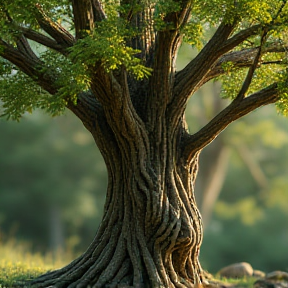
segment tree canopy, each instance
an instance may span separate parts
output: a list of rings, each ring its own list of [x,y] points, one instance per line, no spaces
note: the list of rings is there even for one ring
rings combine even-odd
[[[152,41],[145,44],[148,50],[154,39],[145,39],[145,34],[154,31],[177,30],[184,40],[197,48],[200,53],[175,78],[175,90],[187,91],[190,97],[193,91],[189,89],[197,79],[192,77],[197,63],[209,66],[214,63],[209,71],[203,71],[206,75],[197,86],[212,79],[221,79],[223,83],[223,96],[240,99],[259,90],[263,95],[277,90],[277,106],[283,114],[287,114],[287,25],[288,9],[285,1],[214,0],[210,1],[155,1],[89,1],[50,1],[22,0],[12,1],[0,0],[0,32],[1,78],[0,95],[3,106],[1,115],[18,120],[26,111],[30,112],[36,108],[40,108],[53,115],[63,112],[68,103],[76,103],[77,94],[88,90],[91,83],[91,70],[100,66],[107,71],[115,71],[124,66],[129,73],[139,80],[149,76],[155,68],[143,54],[141,41]],[[141,25],[137,25],[131,19],[146,9],[153,15],[141,20]],[[222,22],[211,39],[211,33]],[[139,41],[139,49],[132,42]]]

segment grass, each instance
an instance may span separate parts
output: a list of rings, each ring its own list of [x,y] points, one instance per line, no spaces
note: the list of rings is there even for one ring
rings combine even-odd
[[[225,285],[222,286],[228,286],[240,288],[252,288],[254,283],[257,279],[258,278],[250,277],[244,277],[240,279],[228,278],[218,278],[218,282],[219,281]]]
[[[0,288],[13,288],[17,287],[17,283],[29,280],[34,278],[50,270],[53,270],[62,267],[71,261],[73,257],[71,253],[58,253],[56,259],[50,254],[42,255],[38,253],[30,253],[31,249],[27,244],[13,240],[2,242],[0,240]],[[219,283],[219,282],[224,284],[216,287],[227,287],[248,288],[252,287],[256,279],[250,277],[239,279],[230,279],[222,278],[220,279],[216,277],[215,281]]]
[[[30,253],[31,250],[28,244],[20,243],[14,240],[4,241],[0,242],[0,288],[7,288],[16,287],[18,282],[26,281],[30,279],[34,278],[50,270],[53,270],[62,267],[72,260],[72,256],[68,254],[58,253],[56,258],[50,254],[42,255],[39,253]]]

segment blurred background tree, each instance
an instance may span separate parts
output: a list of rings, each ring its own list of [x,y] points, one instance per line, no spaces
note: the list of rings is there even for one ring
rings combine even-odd
[[[278,116],[274,107],[264,107],[233,124],[202,152],[199,176],[196,189],[198,202],[204,219],[205,236],[201,252],[203,267],[211,272],[215,272],[225,265],[240,261],[249,261],[255,268],[267,271],[278,269],[288,270],[288,168],[287,164],[288,154],[288,136],[287,119]],[[95,152],[95,145],[92,138],[79,121],[67,114],[60,121],[57,117],[53,121],[40,113],[26,116],[20,123],[10,122],[0,119],[0,230],[3,234],[33,243],[32,248],[40,252],[70,250],[78,254],[90,244],[95,232],[95,222],[99,223],[101,219],[107,181],[104,163],[99,153]],[[214,96],[222,90],[219,83],[209,83],[200,90],[197,97],[193,97],[193,104],[187,108],[187,120],[197,124],[195,131],[209,121],[225,104],[225,100]],[[190,45],[183,45],[178,65],[180,70],[193,55]]]
[[[33,241],[35,248],[41,251],[49,249],[56,251],[60,249],[78,249],[88,246],[95,231],[95,222],[99,222],[104,204],[104,200],[106,188],[106,172],[99,152],[95,151],[95,145],[93,140],[79,122],[68,114],[62,117],[61,121],[55,117],[51,124],[51,119],[41,114],[25,116],[21,123],[0,120],[0,129],[2,137],[0,144],[0,212],[0,222],[2,232],[23,239]],[[81,236],[82,247],[77,247]],[[95,174],[98,179],[94,180]]]

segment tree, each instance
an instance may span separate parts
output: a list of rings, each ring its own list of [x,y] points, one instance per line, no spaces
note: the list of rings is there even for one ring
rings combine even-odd
[[[17,0],[13,1],[1,0],[1,28],[0,53],[2,57],[1,98],[3,105],[3,115],[18,120],[25,111],[31,112],[35,108],[41,108],[55,116],[67,107],[79,118],[91,133],[105,160],[109,177],[104,215],[93,242],[84,254],[64,268],[47,274],[34,280],[31,287],[191,287],[201,285],[206,280],[198,259],[203,235],[201,217],[196,204],[193,190],[198,168],[198,161],[201,150],[214,140],[231,122],[264,105],[276,103],[283,114],[287,113],[286,33],[288,9],[285,1],[232,1],[226,0],[204,1],[192,0],[146,1],[65,0],[55,1]],[[204,84],[219,77],[223,80],[223,93],[232,99],[231,103],[194,134],[188,132],[184,114],[188,99]],[[184,40],[200,48],[197,55],[181,72],[174,71],[178,48]]]

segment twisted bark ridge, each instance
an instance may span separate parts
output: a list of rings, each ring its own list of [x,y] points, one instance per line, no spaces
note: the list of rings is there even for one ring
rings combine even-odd
[[[105,160],[109,177],[103,220],[92,243],[85,253],[66,267],[46,274],[30,282],[31,287],[70,288],[90,287],[101,288],[107,287],[168,288],[201,287],[206,282],[198,258],[203,235],[201,218],[194,196],[194,184],[197,176],[199,154],[216,136],[232,122],[261,106],[276,102],[279,96],[277,82],[250,95],[245,94],[262,55],[272,51],[283,53],[283,47],[277,46],[262,47],[268,30],[266,26],[256,25],[236,33],[236,28],[240,21],[237,17],[232,21],[223,20],[210,40],[194,59],[181,71],[176,73],[175,64],[179,47],[182,41],[181,31],[189,20],[193,2],[187,0],[177,1],[177,12],[167,12],[162,20],[167,25],[156,30],[153,20],[155,4],[150,4],[141,10],[135,1],[122,0],[120,4],[131,9],[121,10],[119,15],[133,27],[143,31],[127,40],[127,45],[142,52],[137,55],[145,65],[154,70],[148,79],[137,80],[128,74],[125,65],[109,72],[103,68],[100,61],[89,68],[90,88],[78,94],[77,105],[67,98],[67,106],[83,123],[93,136]],[[42,30],[38,31],[16,24],[7,12],[7,23],[18,29],[17,45],[12,45],[8,40],[0,39],[0,55],[17,67],[53,96],[61,87],[54,75],[45,73],[43,61],[34,53],[27,39],[37,42],[67,57],[70,52],[69,48],[92,32],[97,24],[107,19],[105,8],[99,0],[71,0],[71,7],[74,17],[75,36],[48,16],[38,3],[36,18]],[[193,135],[187,131],[184,114],[188,98],[208,81],[225,73],[222,63],[233,62],[235,68],[249,67],[249,71],[240,93],[229,105],[205,126]],[[261,48],[257,47],[231,52],[236,46],[257,33],[262,35]]]

